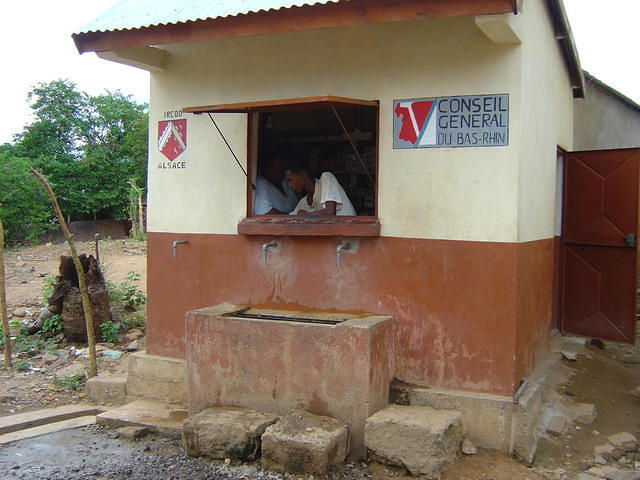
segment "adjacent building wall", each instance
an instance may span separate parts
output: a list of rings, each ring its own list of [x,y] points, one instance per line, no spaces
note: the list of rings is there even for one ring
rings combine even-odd
[[[587,87],[584,99],[576,99],[574,103],[575,127],[574,125],[575,150],[587,150],[640,147],[640,106],[620,94],[591,76],[587,74]]]

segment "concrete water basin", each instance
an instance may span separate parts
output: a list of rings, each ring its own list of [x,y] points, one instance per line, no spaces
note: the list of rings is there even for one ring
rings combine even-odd
[[[186,319],[186,343],[189,410],[192,414],[212,406],[233,406],[283,414],[297,408],[342,420],[349,426],[351,434],[351,458],[363,458],[366,453],[364,445],[364,426],[367,417],[388,405],[389,386],[394,377],[394,363],[392,318],[388,316],[248,308],[225,304],[188,312]]]

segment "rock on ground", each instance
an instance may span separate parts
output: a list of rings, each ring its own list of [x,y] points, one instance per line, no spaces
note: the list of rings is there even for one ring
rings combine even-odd
[[[551,434],[555,436],[560,436],[564,434],[566,430],[567,426],[567,421],[566,417],[559,415],[554,415],[551,419],[547,427],[546,431]]]
[[[462,453],[466,455],[475,455],[479,452],[478,451],[477,447],[474,445],[472,441],[467,438],[465,438],[462,443],[461,448]]]
[[[407,468],[413,475],[425,475],[430,478],[438,478],[441,472],[449,468],[455,459],[463,437],[462,413],[451,410],[439,410],[423,406],[404,406],[392,405],[368,418],[365,429],[365,443],[372,457],[384,463]]]
[[[116,429],[116,433],[117,433],[119,437],[131,440],[136,440],[143,437],[149,433],[149,431],[146,427],[134,426],[127,426]]]
[[[578,403],[571,406],[569,410],[570,415],[574,421],[585,424],[590,424],[594,422],[596,418],[596,410],[594,404],[582,403]]]
[[[627,432],[622,432],[617,434],[609,436],[608,439],[611,444],[615,446],[623,449],[627,452],[634,451],[638,446],[638,442],[635,436]]]
[[[81,375],[85,375],[85,368],[82,362],[78,361],[66,367],[61,369],[56,372],[56,377],[61,379]]]
[[[614,453],[615,447],[615,446],[609,443],[601,445],[598,445],[594,447],[594,455],[599,456],[605,457],[609,457]]]

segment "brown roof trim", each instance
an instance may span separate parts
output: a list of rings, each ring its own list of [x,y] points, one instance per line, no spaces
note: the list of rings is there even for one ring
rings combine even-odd
[[[569,72],[574,98],[584,98],[585,94],[585,83],[577,50],[568,19],[562,0],[547,0],[547,5],[553,21],[555,35],[565,59]]]
[[[622,93],[595,77],[588,72],[584,70],[584,74],[586,81],[586,85],[588,86],[592,84],[598,88],[606,93],[615,97],[619,100],[623,102],[636,111],[640,112],[640,105]]]
[[[342,97],[324,95],[318,96],[293,98],[248,102],[213,105],[189,107],[182,108],[182,112],[187,113],[199,114],[206,113],[238,113],[279,111],[284,110],[289,110],[329,108],[333,106],[337,108],[360,107],[364,106],[373,107],[379,106],[378,100],[365,100]]]
[[[191,21],[182,23],[158,25],[135,29],[92,32],[71,35],[79,52],[104,51],[136,47],[208,40],[217,38],[250,36],[255,35],[382,23],[396,21],[408,21],[435,18],[506,13],[517,13],[517,0],[402,0],[395,1],[382,0],[353,0],[344,2],[296,7],[267,12],[258,12],[230,17]]]

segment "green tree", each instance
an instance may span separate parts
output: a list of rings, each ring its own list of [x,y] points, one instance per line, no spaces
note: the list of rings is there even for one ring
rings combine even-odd
[[[39,240],[46,231],[53,227],[53,214],[45,194],[35,178],[29,173],[29,169],[32,165],[32,159],[17,157],[14,148],[6,144],[0,147],[0,206],[0,218],[4,225],[6,243],[28,243]]]
[[[67,79],[36,85],[28,96],[34,115],[34,121],[24,127],[22,132],[14,137],[14,145],[6,145],[0,148],[3,176],[0,180],[0,201],[5,198],[8,213],[2,218],[6,220],[7,238],[11,241],[35,240],[51,223],[52,215],[36,208],[30,213],[32,204],[42,205],[42,195],[34,194],[33,181],[26,181],[25,168],[34,167],[46,175],[56,192],[63,213],[73,220],[99,218],[127,219],[129,179],[145,188],[148,129],[147,106],[136,103],[132,97],[119,91],[92,96],[78,90],[75,84]],[[12,193],[21,188],[36,199],[22,207],[5,193],[10,185]],[[23,223],[25,229],[31,229],[28,235],[16,228]]]

